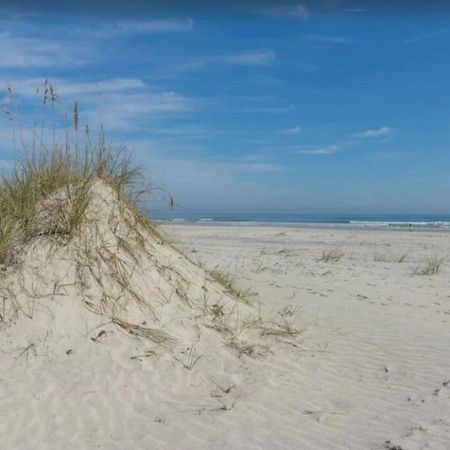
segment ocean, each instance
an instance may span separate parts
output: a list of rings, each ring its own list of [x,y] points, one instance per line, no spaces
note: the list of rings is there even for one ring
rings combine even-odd
[[[311,228],[376,229],[385,230],[389,229],[399,230],[450,231],[450,214],[439,215],[425,214],[317,214],[288,213],[284,214],[276,213],[247,214],[239,213],[209,213],[205,214],[191,213],[182,213],[175,211],[149,213],[152,219],[161,222],[212,225],[268,226],[287,226]]]

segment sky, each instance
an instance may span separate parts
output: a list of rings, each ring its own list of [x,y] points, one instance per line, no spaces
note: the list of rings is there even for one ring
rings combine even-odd
[[[146,179],[173,194],[179,212],[450,213],[450,8],[443,2],[336,0],[293,2],[248,1],[212,2],[167,1],[87,2],[75,1],[41,2],[0,1],[0,103],[8,104],[8,87],[13,91],[15,103],[25,125],[41,121],[50,129],[60,127],[37,100],[36,89],[47,79],[56,87],[60,111],[70,111],[74,101],[78,101],[80,121],[95,130],[103,126],[111,143],[125,145],[144,168]],[[0,123],[0,165],[5,171],[21,152],[14,143],[11,122],[5,116]]]

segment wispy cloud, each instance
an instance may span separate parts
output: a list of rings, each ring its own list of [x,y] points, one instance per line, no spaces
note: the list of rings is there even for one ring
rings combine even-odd
[[[368,11],[368,9],[359,7],[355,7],[353,8],[348,8],[344,10],[345,12],[350,13],[358,14],[359,13],[364,13]]]
[[[378,137],[385,136],[391,133],[392,133],[393,129],[389,127],[385,126],[382,127],[377,129],[369,129],[362,132],[356,133],[354,135],[355,137],[360,138],[373,138]]]
[[[106,126],[108,130],[116,132],[121,131],[128,132],[142,130],[147,125],[151,119],[159,121],[165,118],[177,116],[194,111],[198,106],[194,100],[173,92],[156,92],[147,91],[136,93],[116,92],[103,94],[99,99],[90,100],[88,95],[80,106],[85,106],[86,110],[84,116],[88,123],[96,125],[102,124]],[[83,110],[81,110],[81,116],[83,119]]]
[[[0,14],[1,14],[3,18],[17,20],[21,20],[21,19],[41,17],[43,15],[42,14],[36,11],[21,11],[13,9],[5,8],[1,8],[0,10]]]
[[[450,28],[444,28],[446,29],[437,30],[437,31],[422,35],[406,39],[405,40],[404,42],[408,44],[415,43],[420,41],[429,39],[437,37],[446,34],[450,32]]]
[[[167,139],[178,140],[178,139],[187,140],[200,140],[208,138],[215,135],[219,133],[217,130],[200,125],[196,124],[197,125],[182,125],[159,128],[152,129],[152,133],[159,135]]]
[[[295,153],[299,154],[316,155],[330,155],[335,153],[339,151],[340,150],[340,146],[336,144],[332,144],[327,146],[315,148],[316,147],[306,146],[301,148],[295,151]]]
[[[188,59],[176,66],[177,71],[186,72],[206,70],[217,70],[225,65],[244,66],[262,66],[270,64],[276,59],[276,54],[273,50],[266,49],[248,50],[210,56]]]
[[[309,10],[307,6],[303,4],[298,4],[294,5],[282,5],[269,7],[260,9],[259,13],[275,18],[287,18],[299,20],[308,20],[310,16]]]
[[[411,156],[412,153],[409,151],[398,150],[398,151],[394,150],[392,151],[378,151],[374,153],[374,155],[377,159],[382,160],[388,161],[389,160],[393,160],[402,159]]]
[[[294,127],[280,130],[279,133],[285,135],[296,135],[301,133],[302,131],[301,127],[298,125],[297,125]]]
[[[81,24],[68,30],[68,33],[75,38],[86,39],[84,38],[105,40],[133,36],[164,34],[176,34],[190,32],[195,28],[195,20],[189,17],[185,18],[177,18],[169,17],[158,19],[140,19],[112,20],[100,21],[96,22],[95,27],[90,27],[89,24]]]
[[[143,130],[150,120],[160,121],[166,118],[176,116],[196,110],[200,105],[196,100],[172,91],[159,91],[152,88],[139,79],[129,78],[116,78],[91,82],[84,82],[67,79],[50,80],[56,88],[56,93],[61,96],[65,104],[75,101],[79,101],[80,111],[80,116],[82,123],[86,122],[95,128],[101,124],[112,132],[126,132]],[[18,80],[10,84],[15,95],[27,99],[29,104],[33,104],[32,100],[36,93],[36,88],[45,84],[43,79],[32,78]],[[5,95],[7,84],[3,84]]]
[[[369,129],[352,135],[346,138],[329,145],[322,146],[312,145],[306,145],[298,147],[291,147],[292,153],[308,155],[315,155],[320,156],[331,155],[339,152],[351,150],[361,145],[365,139],[376,138],[384,138],[375,142],[382,143],[389,140],[393,129],[386,126],[384,126],[377,129]],[[385,154],[385,159],[389,158],[388,151]],[[398,156],[393,154],[392,154],[392,159]],[[380,151],[380,155],[384,152]]]
[[[321,44],[348,44],[354,42],[352,39],[346,37],[340,36],[326,35],[318,34],[315,34],[311,35],[307,35],[306,38],[307,40]]]
[[[119,31],[131,33],[165,33],[184,32],[191,31],[194,27],[194,20],[191,18],[182,19],[168,18],[169,19],[151,20],[131,20],[118,22],[117,29]]]
[[[268,50],[261,51],[247,51],[234,53],[223,56],[216,58],[220,61],[231,64],[240,65],[265,65],[270,63],[274,60],[276,56],[275,52]]]
[[[92,51],[100,44],[106,40],[123,37],[128,35],[165,34],[189,32],[194,29],[194,20],[190,18],[166,18],[150,20],[139,20],[141,19],[96,21],[94,26],[88,22],[76,24],[61,31],[61,25],[54,22],[48,17],[45,26],[45,34],[41,27],[37,28],[27,18],[35,18],[33,14],[25,15],[23,20],[18,12],[17,17],[10,14],[5,17],[1,17],[3,29],[15,29],[14,35],[9,32],[0,32],[0,68],[21,67],[45,67],[58,66],[62,63],[70,63],[70,65],[78,65],[93,61]],[[36,15],[41,21],[45,19],[45,13]],[[43,38],[42,35],[51,36],[59,36],[54,38]]]
[[[39,68],[60,66],[78,66],[86,64],[89,60],[92,50],[66,41],[14,36],[8,33],[0,33],[0,68],[4,69],[23,68],[30,68],[34,67]]]
[[[267,155],[263,153],[250,153],[252,154],[247,154],[240,157],[239,160],[244,161],[256,161],[256,162],[264,160],[267,158]]]
[[[215,71],[223,68],[223,67],[228,65],[233,66],[266,66],[272,63],[276,59],[276,54],[273,50],[264,49],[260,50],[246,50],[219,55],[199,57],[197,58],[184,58],[184,61],[175,65],[175,70],[181,72],[207,71],[210,70]]]
[[[235,163],[230,167],[240,172],[244,172],[250,173],[248,172],[264,173],[279,172],[283,170],[283,167],[278,164],[274,163],[257,163],[239,164]]]
[[[148,87],[142,80],[133,78],[115,78],[97,81],[87,82],[69,80],[56,78],[51,81],[61,95],[68,95],[87,94],[91,93],[98,94],[106,92],[116,92],[134,89],[139,89]],[[10,83],[4,82],[0,89],[0,93],[2,88],[6,90],[7,85],[11,87],[15,93],[25,96],[33,96],[36,92],[36,88],[42,88],[45,80],[41,78],[20,78]]]
[[[289,106],[285,106],[263,107],[256,107],[247,108],[243,111],[245,112],[264,113],[273,114],[284,114],[292,111],[296,109],[294,105],[290,105]]]

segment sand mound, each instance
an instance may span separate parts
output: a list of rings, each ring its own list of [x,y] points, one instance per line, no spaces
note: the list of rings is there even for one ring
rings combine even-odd
[[[51,228],[55,209],[62,211],[70,207],[70,196],[61,191],[45,201],[42,207],[42,231],[39,237],[17,246],[16,265],[3,271],[0,283],[0,298],[2,302],[1,323],[4,329],[2,340],[6,337],[17,346],[37,351],[37,343],[45,343],[47,355],[64,353],[77,345],[76,341],[88,337],[96,341],[119,331],[133,338],[153,344],[152,351],[170,351],[176,358],[188,348],[208,350],[215,344],[237,343],[247,324],[256,318],[256,311],[231,295],[204,270],[190,261],[165,240],[155,229],[137,218],[131,209],[103,181],[95,181],[90,188],[90,201],[82,227],[76,237],[67,242],[44,231]]]
[[[141,218],[102,181],[95,181],[90,188],[90,201],[81,228],[70,240],[62,234],[53,233],[55,213],[62,214],[71,208],[69,191],[57,193],[41,204],[38,236],[26,242],[19,239],[15,242],[14,263],[0,271],[0,400],[0,432],[7,448],[166,448],[161,434],[155,434],[150,429],[154,424],[162,426],[170,419],[170,429],[160,428],[159,433],[170,433],[173,443],[191,434],[189,417],[231,411],[253,385],[255,374],[248,362],[270,354],[268,342],[293,331],[267,327],[260,319],[258,309],[232,294],[230,284],[219,284],[215,278],[178,251],[152,225]],[[201,425],[202,441],[197,448],[210,448],[208,441],[214,435],[208,425]]]

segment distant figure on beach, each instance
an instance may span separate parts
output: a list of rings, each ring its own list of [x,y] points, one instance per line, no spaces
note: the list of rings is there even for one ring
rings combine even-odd
[[[411,222],[409,225],[409,231],[412,231],[413,229]]]

